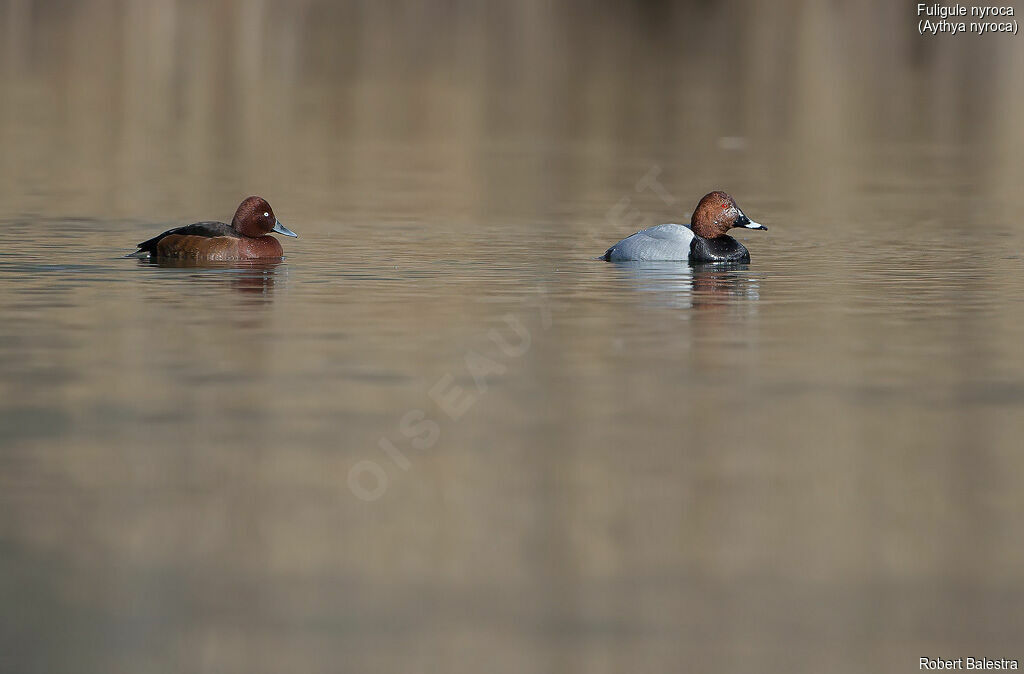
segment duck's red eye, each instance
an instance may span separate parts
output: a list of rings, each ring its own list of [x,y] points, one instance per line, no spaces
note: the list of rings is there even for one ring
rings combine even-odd
[[[729,208],[729,204],[722,204],[721,207],[722,210]]]

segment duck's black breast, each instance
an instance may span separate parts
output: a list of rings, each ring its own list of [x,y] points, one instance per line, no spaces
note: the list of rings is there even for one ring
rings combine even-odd
[[[689,259],[691,263],[730,262],[739,262],[746,263],[750,262],[749,252],[742,244],[731,236],[725,235],[710,240],[694,234],[693,240],[691,241]]]

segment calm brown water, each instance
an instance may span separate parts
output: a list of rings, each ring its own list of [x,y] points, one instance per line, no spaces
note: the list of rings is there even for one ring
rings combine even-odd
[[[1024,454],[1024,412],[1023,43],[1011,36],[920,39],[912,10],[893,3],[699,3],[697,7],[451,3],[438,10],[313,2],[1,2],[0,140],[0,670],[15,672],[821,672],[916,671],[919,657],[1024,657]],[[301,239],[285,239],[285,262],[255,267],[162,267],[119,258],[152,233],[197,219],[226,219],[246,194],[263,194]],[[697,197],[722,187],[770,231],[740,233],[754,260],[744,268],[695,270],[677,264],[613,265],[591,259],[642,225],[685,220]],[[737,37],[724,51],[715,32]]]

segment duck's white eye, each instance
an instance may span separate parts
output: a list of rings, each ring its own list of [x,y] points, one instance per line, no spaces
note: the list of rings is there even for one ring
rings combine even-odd
[[[264,215],[264,217],[269,217],[269,212],[265,212]]]

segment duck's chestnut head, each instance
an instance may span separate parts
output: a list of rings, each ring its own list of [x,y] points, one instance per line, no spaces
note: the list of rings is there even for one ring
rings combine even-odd
[[[251,196],[242,201],[236,211],[232,220],[232,227],[242,235],[252,237],[260,237],[273,232],[292,237],[298,236],[278,221],[269,203],[263,198],[256,196]]]
[[[732,227],[766,230],[765,226],[750,220],[737,205],[735,200],[727,193],[720,191],[714,191],[704,196],[697,205],[691,220],[691,229],[698,235],[704,238],[712,239],[724,236]]]

